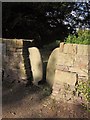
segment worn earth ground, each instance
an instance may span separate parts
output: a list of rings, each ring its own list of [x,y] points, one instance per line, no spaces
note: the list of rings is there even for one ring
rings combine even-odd
[[[52,100],[50,96],[51,90],[47,84],[45,83],[41,85],[37,86],[30,86],[26,87],[26,84],[23,82],[17,83],[19,82],[15,82],[11,84],[7,83],[6,86],[4,82],[3,91],[3,118],[87,118],[88,116],[88,112],[82,105],[78,104],[76,105],[72,103],[65,103],[62,101],[57,102],[57,101],[53,99]]]

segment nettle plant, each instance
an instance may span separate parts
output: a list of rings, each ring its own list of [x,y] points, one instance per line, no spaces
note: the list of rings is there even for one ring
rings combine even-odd
[[[90,45],[90,30],[79,30],[77,34],[78,35],[69,35],[65,41],[65,43],[69,43],[78,44]]]

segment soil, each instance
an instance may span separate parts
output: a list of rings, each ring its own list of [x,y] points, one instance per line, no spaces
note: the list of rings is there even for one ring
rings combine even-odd
[[[42,84],[38,86],[31,85],[31,86],[26,87],[26,83],[24,82],[17,82],[9,83],[3,82],[3,96],[2,94],[3,102],[2,100],[3,109],[2,107],[3,118],[87,118],[89,113],[88,112],[82,105],[71,103],[63,102],[62,100],[60,101],[56,101],[56,100],[51,98],[51,90],[49,86],[45,82]]]

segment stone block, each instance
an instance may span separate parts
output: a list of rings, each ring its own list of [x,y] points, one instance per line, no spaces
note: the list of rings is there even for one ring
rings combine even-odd
[[[75,57],[74,66],[82,69],[88,69],[89,59],[88,61],[88,56],[84,55],[76,55]]]
[[[77,52],[77,47],[76,49],[77,45],[75,44],[65,44],[64,47],[63,53],[68,54],[76,54]]]
[[[90,55],[89,48],[90,50],[90,45],[83,45],[79,44],[81,45],[77,45],[77,54],[80,55]]]
[[[52,87],[53,91],[58,91],[63,88],[63,86],[62,81],[60,84],[60,81],[54,81],[54,83]]]
[[[19,71],[19,75],[20,79],[27,79],[26,71],[23,65],[22,67],[18,66],[20,67]]]
[[[55,71],[58,64],[58,61],[59,57],[58,59],[59,55],[59,48],[57,48],[53,50],[50,56],[47,64],[46,74],[46,78],[47,84],[48,82],[50,86],[52,86],[54,81]]]
[[[78,75],[75,73],[70,72],[66,72],[58,70],[56,70],[55,73],[54,83],[56,83],[58,81],[60,83],[66,83],[70,85],[75,85],[78,80]]]
[[[90,45],[88,45],[88,54],[90,57]]]
[[[4,39],[3,40],[6,45],[6,49],[11,51],[15,51],[17,47],[19,49],[22,48],[23,48],[23,40],[21,39],[6,39],[8,40]]]
[[[19,49],[19,48],[23,48],[23,40],[21,39],[13,39],[12,42],[12,46]]]
[[[24,56],[22,54],[16,53],[16,57],[14,54],[14,59],[15,57],[18,61],[18,63],[22,62],[23,65],[24,63]]]
[[[17,48],[23,48],[23,39],[18,39],[17,41],[16,39],[16,44]]]
[[[68,66],[73,66],[74,64],[74,60],[75,56],[71,54],[69,54],[59,53],[59,59],[58,57],[59,61],[58,59],[59,65]]]
[[[9,40],[5,40],[6,47],[6,51],[9,51],[12,47],[12,42],[9,38]]]

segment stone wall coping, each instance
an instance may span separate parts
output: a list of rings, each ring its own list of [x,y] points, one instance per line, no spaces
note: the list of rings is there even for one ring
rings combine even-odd
[[[33,39],[12,39],[0,38],[1,41],[1,39],[4,40],[8,40],[6,41],[13,40],[20,40],[28,42],[27,41],[33,42],[35,40]]]
[[[78,45],[86,46],[90,46],[90,44],[88,45],[82,44],[70,43],[61,42],[60,45],[64,45],[62,44],[66,45],[64,44],[71,45],[75,45],[80,46]]]
[[[60,45],[60,52],[63,52],[65,54],[72,54],[85,55],[90,55],[90,51],[89,53],[90,49],[90,45],[78,44],[67,43],[61,42]]]

